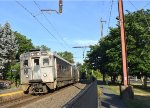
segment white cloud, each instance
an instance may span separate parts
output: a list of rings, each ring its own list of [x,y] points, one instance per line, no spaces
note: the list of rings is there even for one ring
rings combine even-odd
[[[94,40],[82,39],[75,39],[77,40],[73,39],[69,39],[65,37],[63,37],[63,41],[69,45],[73,45],[74,47],[74,45],[79,46],[86,46],[93,45],[98,43],[98,40]]]
[[[96,40],[75,40],[74,42],[78,45],[87,45],[87,46],[96,44],[98,41]]]

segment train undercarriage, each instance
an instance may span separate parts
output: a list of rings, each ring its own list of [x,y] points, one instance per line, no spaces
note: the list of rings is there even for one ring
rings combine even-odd
[[[49,88],[47,87],[46,83],[42,82],[42,80],[30,80],[29,82],[29,86],[28,87],[24,92],[24,93],[29,94],[45,94],[49,92]]]
[[[63,86],[75,83],[73,80],[63,81],[48,83],[42,82],[42,80],[30,80],[29,83],[30,84],[22,85],[22,88],[24,88],[24,93],[27,94],[44,94],[49,93],[49,92],[61,87],[63,87]]]

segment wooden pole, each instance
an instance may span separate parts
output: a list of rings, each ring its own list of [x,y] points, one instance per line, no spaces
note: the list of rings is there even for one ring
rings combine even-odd
[[[124,20],[123,8],[123,4],[122,0],[118,0],[118,5],[119,15],[120,27],[121,35],[121,39],[122,53],[122,59],[123,73],[124,86],[127,86],[128,84],[128,76],[127,61],[126,46],[126,39],[125,35]]]

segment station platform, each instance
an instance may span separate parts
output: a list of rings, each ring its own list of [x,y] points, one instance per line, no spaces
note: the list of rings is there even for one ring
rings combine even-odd
[[[21,90],[17,90],[19,91],[14,91],[2,93],[0,93],[0,97],[5,96],[15,95],[16,94],[23,93],[23,91]]]
[[[3,90],[5,89],[1,90],[0,91],[0,103],[8,101],[14,99],[21,97],[24,95],[23,91],[17,88],[13,89],[7,89]]]
[[[0,89],[0,94],[8,93],[17,91],[21,90],[19,87],[17,88],[5,89]]]

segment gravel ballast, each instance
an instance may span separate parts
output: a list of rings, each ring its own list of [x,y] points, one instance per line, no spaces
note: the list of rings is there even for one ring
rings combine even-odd
[[[22,108],[60,108],[64,105],[70,100],[78,94],[86,85],[86,84],[77,83],[73,85],[72,85],[61,90],[55,93],[53,93],[49,96],[45,98],[43,98],[37,101],[23,106]]]

